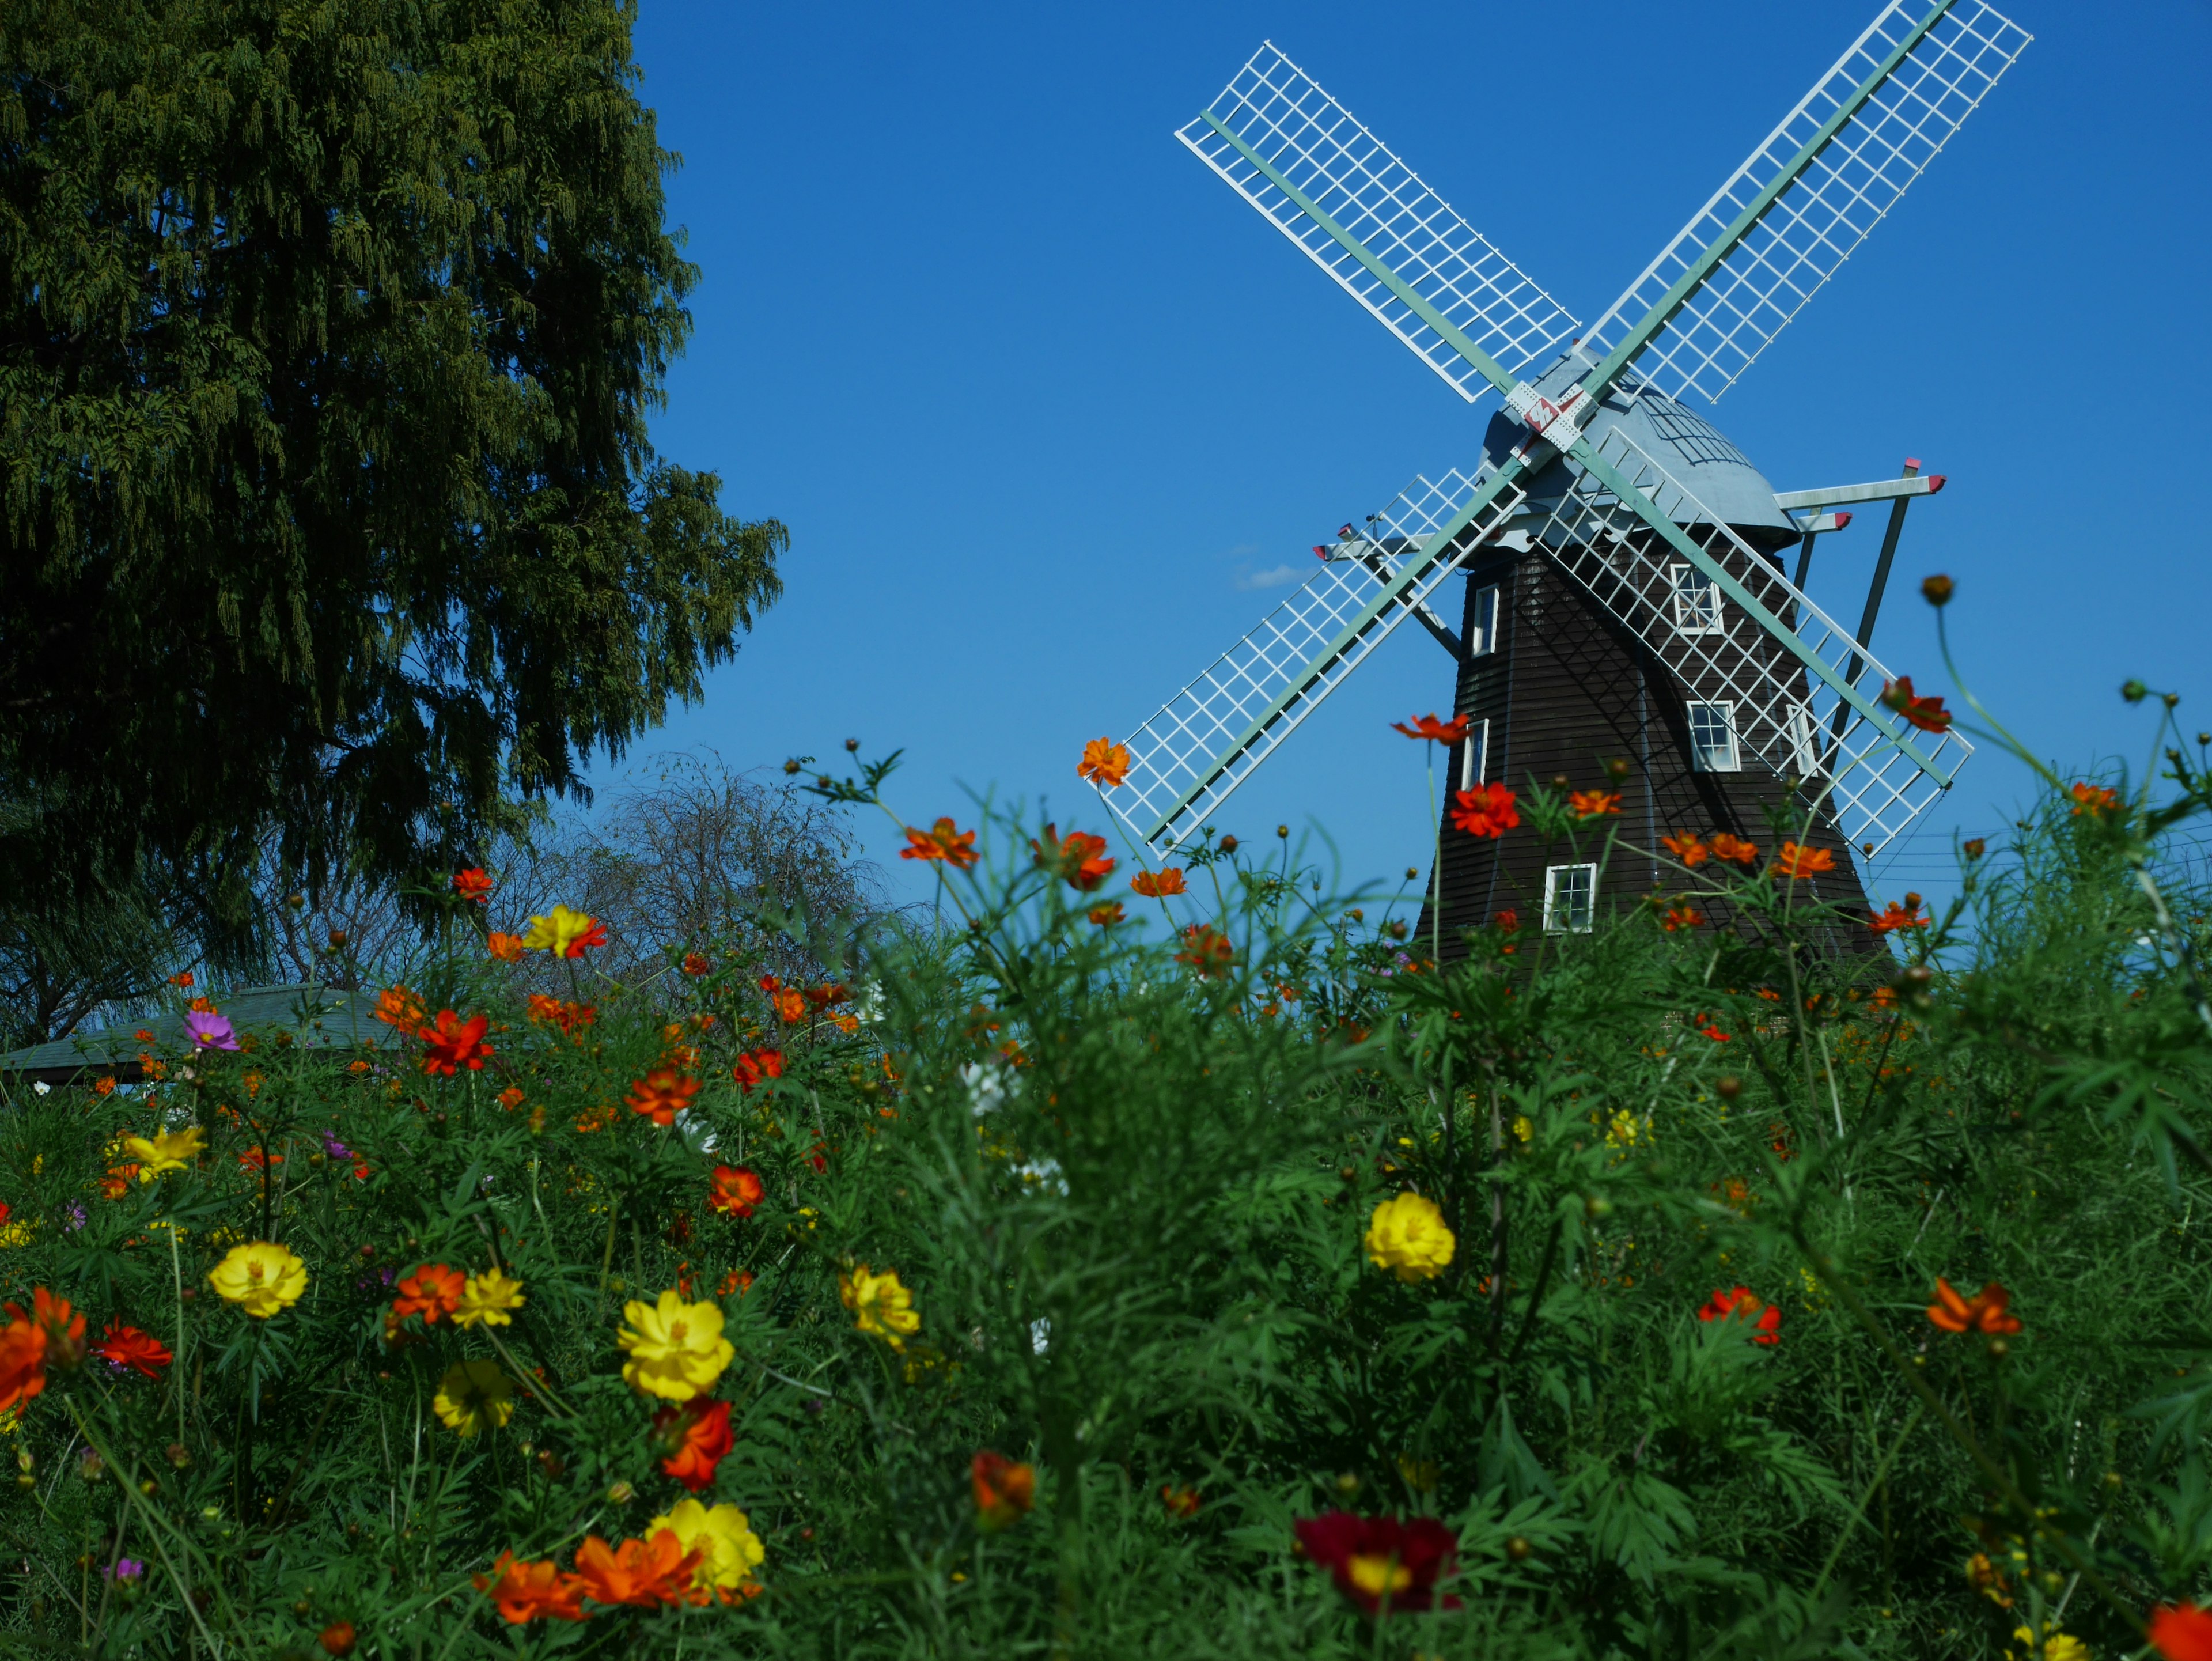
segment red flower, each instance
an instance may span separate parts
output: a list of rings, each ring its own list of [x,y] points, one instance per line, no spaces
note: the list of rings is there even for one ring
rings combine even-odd
[[[750,1271],[733,1270],[726,1274],[717,1290],[717,1296],[726,1297],[734,1291],[741,1297],[748,1293],[755,1278]]]
[[[1450,816],[1453,825],[1477,837],[1496,839],[1521,824],[1515,793],[1502,783],[1492,783],[1470,790],[1456,792]]]
[[[2092,786],[2084,782],[2073,784],[2069,793],[2075,805],[2070,811],[2070,817],[2080,817],[2086,812],[2094,818],[2118,807],[2118,795],[2112,789]]]
[[[1132,891],[1142,897],[1159,897],[1187,893],[1183,869],[1171,867],[1164,868],[1157,873],[1146,871],[1139,872],[1131,879]]]
[[[398,1318],[419,1312],[427,1324],[434,1324],[442,1315],[450,1316],[457,1311],[465,1280],[461,1273],[444,1264],[422,1264],[397,1283],[399,1295],[392,1305],[392,1314]]]
[[[489,955],[496,960],[507,963],[519,962],[526,948],[520,936],[500,931],[493,931],[486,937],[486,948]]]
[[[476,1589],[489,1595],[506,1622],[519,1625],[545,1618],[581,1622],[586,1616],[580,1603],[586,1586],[582,1577],[560,1571],[552,1559],[532,1561],[518,1561],[511,1550],[503,1552],[493,1567],[492,1576],[472,1576]]]
[[[1364,1518],[1341,1511],[1294,1523],[1297,1548],[1312,1562],[1329,1571],[1339,1590],[1370,1615],[1380,1616],[1391,1610],[1462,1607],[1458,1597],[1437,1593],[1437,1582],[1455,1571],[1457,1541],[1452,1532],[1436,1518]]]
[[[672,1404],[654,1413],[653,1427],[671,1451],[661,1462],[661,1469],[695,1494],[707,1488],[714,1479],[719,1462],[734,1445],[729,1427],[730,1403],[696,1396],[681,1405]]]
[[[1705,915],[1686,901],[1666,910],[1662,918],[1662,927],[1668,933],[1703,927],[1707,920]]]
[[[1943,709],[1942,697],[1919,697],[1915,695],[1911,679],[1908,675],[1893,682],[1886,682],[1880,702],[1901,715],[1909,725],[1923,731],[1941,733],[1949,730],[1954,718],[1953,713]]]
[[[1727,1318],[1752,1321],[1753,1342],[1765,1347],[1778,1344],[1779,1311],[1765,1304],[1747,1288],[1740,1286],[1727,1291],[1717,1290],[1698,1312],[1702,1323]]]
[[[2166,1661],[2212,1661],[2212,1615],[2191,1603],[2185,1602],[2178,1605],[2163,1605],[2152,1611],[2148,1628],[2149,1640]]]
[[[732,1069],[732,1076],[739,1085],[742,1093],[750,1094],[752,1088],[764,1080],[778,1078],[783,1074],[783,1062],[780,1051],[771,1048],[763,1048],[739,1055]]]
[[[738,1219],[750,1218],[764,1196],[764,1187],[758,1177],[747,1168],[716,1165],[711,1178],[712,1189],[708,1202],[711,1208]]]
[[[686,953],[682,961],[682,970],[685,975],[695,977],[702,977],[709,972],[712,965],[708,958],[699,952],[692,952]]]
[[[419,996],[402,984],[396,984],[379,994],[374,1015],[382,1023],[404,1030],[415,1028],[427,1019],[427,1010]]]
[[[1621,811],[1620,793],[1598,790],[1570,792],[1568,806],[1577,819],[1583,820],[1606,816],[1618,816]]]
[[[807,1005],[805,995],[797,989],[785,988],[769,992],[769,1001],[778,1018],[787,1024],[797,1023],[805,1016]]]
[[[1199,1491],[1191,1488],[1166,1484],[1159,1490],[1163,1503],[1169,1514],[1179,1520],[1185,1520],[1195,1515],[1201,1505],[1201,1496]]]
[[[1035,1470],[1030,1463],[1012,1462],[993,1451],[977,1451],[971,1462],[971,1486],[980,1526],[987,1532],[996,1532],[1012,1525],[1033,1508],[1035,1495]]]
[[[707,1602],[708,1592],[692,1583],[702,1554],[696,1550],[687,1554],[672,1530],[658,1530],[650,1541],[626,1540],[617,1548],[597,1535],[588,1536],[575,1556],[576,1573],[585,1593],[601,1604],[647,1608]]]
[[[1118,861],[1103,856],[1107,841],[1102,837],[1074,830],[1060,838],[1054,825],[1047,824],[1042,843],[1031,840],[1035,865],[1055,873],[1079,891],[1087,892],[1096,888],[1115,867]]]
[[[1192,926],[1185,930],[1186,948],[1176,954],[1176,961],[1192,966],[1201,977],[1225,971],[1233,965],[1235,954],[1233,944],[1227,936],[1208,926]]]
[[[675,1115],[687,1109],[702,1087],[700,1080],[686,1077],[673,1069],[663,1068],[650,1071],[644,1079],[635,1082],[624,1101],[635,1113],[651,1117],[657,1125],[665,1128],[672,1126]]]
[[[1413,724],[1392,722],[1393,728],[1409,738],[1453,745],[1464,741],[1468,734],[1469,719],[1462,715],[1448,722],[1442,721],[1432,713],[1414,718]]]
[[[460,1067],[480,1072],[493,1050],[482,1041],[489,1024],[488,1017],[481,1013],[464,1024],[451,1009],[441,1010],[434,1026],[426,1025],[419,1029],[416,1036],[427,1045],[422,1065],[424,1073],[453,1076]]]
[[[939,818],[932,830],[926,831],[906,826],[905,832],[910,845],[899,852],[902,859],[945,862],[960,870],[973,867],[981,856],[975,846],[976,831],[959,832],[951,817]]]
[[[1938,1277],[1935,1294],[1936,1301],[1927,1308],[1928,1318],[1941,1329],[1959,1333],[1978,1330],[1995,1335],[2014,1334],[2022,1330],[2022,1322],[2008,1313],[2010,1293],[1998,1282],[1991,1281],[1970,1301],[1961,1297],[1943,1277]]]
[[[493,884],[487,873],[481,868],[471,868],[456,873],[452,879],[452,886],[456,895],[463,900],[482,904],[487,903]]]
[[[118,1370],[133,1369],[149,1378],[158,1378],[161,1370],[174,1360],[172,1352],[157,1340],[134,1327],[109,1321],[105,1325],[102,1337],[91,1349]]]
[[[1124,908],[1120,901],[1109,901],[1091,908],[1086,914],[1088,920],[1095,925],[1109,926],[1125,920]]]
[[[1834,869],[1834,857],[1829,850],[1803,847],[1793,841],[1785,841],[1778,859],[1770,867],[1771,874],[1800,880],[1817,873],[1830,872]]]
[[[579,1002],[560,1000],[544,994],[532,993],[527,998],[527,1019],[536,1024],[556,1025],[564,1035],[572,1036],[577,1029],[594,1024],[596,1020],[596,1007]]]
[[[1758,850],[1752,843],[1727,833],[1718,833],[1711,838],[1709,848],[1711,856],[1723,861],[1748,867],[1757,863]]]
[[[825,1008],[849,1001],[849,989],[843,983],[830,983],[807,989],[804,995],[807,1002],[817,1008]]]
[[[1901,907],[1893,901],[1882,913],[1869,917],[1870,930],[1877,936],[1901,928],[1927,928],[1930,919],[1917,915],[1922,898],[1917,893],[1908,892]]]
[[[1516,910],[1507,909],[1494,913],[1492,925],[1501,934],[1510,935],[1519,933],[1520,925]]]
[[[1662,837],[1662,844],[1686,867],[1694,868],[1711,856],[1711,851],[1701,838],[1692,833],[1685,832]]]
[[[1087,742],[1078,766],[1079,776],[1104,788],[1115,788],[1125,781],[1132,764],[1132,757],[1127,748],[1104,737]]]

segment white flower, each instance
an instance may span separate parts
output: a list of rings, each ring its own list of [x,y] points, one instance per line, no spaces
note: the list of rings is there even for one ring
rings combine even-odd
[[[964,1063],[959,1075],[969,1089],[972,1115],[980,1118],[1002,1105],[1019,1087],[1018,1080],[1013,1078],[1007,1068],[996,1061]]]
[[[41,1096],[50,1093],[52,1086],[43,1080],[34,1082],[33,1087],[35,1093]]]

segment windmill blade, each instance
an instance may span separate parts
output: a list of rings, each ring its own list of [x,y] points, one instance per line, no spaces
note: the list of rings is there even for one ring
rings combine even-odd
[[[1584,342],[1607,356],[1597,374],[1601,389],[1626,365],[1676,399],[1692,387],[1716,403],[1893,206],[2033,38],[1980,0],[1894,0],[1600,319]]]
[[[1133,764],[1124,783],[1108,794],[1109,805],[1139,843],[1169,848],[1204,822],[1250,774],[1399,624],[1415,614],[1472,550],[1498,532],[1523,500],[1523,490],[1505,474],[1478,483],[1454,471],[1437,484],[1419,477],[1358,536],[1341,545],[1317,575],[1155,714],[1127,741]]]
[[[1203,113],[1178,131],[1177,137],[1470,403],[1492,384],[1504,392],[1532,361],[1545,359],[1578,327],[1574,318],[1480,234],[1336,101],[1268,41]]]
[[[1877,853],[1948,786],[1972,747],[1955,733],[1929,733],[1909,727],[1877,702],[1890,672],[1617,426],[1595,442],[1579,441],[1571,453],[1582,473],[1553,512],[1531,533],[1559,563],[1642,642],[1677,680],[1686,699],[1732,704],[1737,746],[1781,776],[1798,778],[1826,793],[1847,839]],[[1684,565],[1719,584],[1723,599],[1717,615],[1698,610],[1690,629],[1680,610]]]

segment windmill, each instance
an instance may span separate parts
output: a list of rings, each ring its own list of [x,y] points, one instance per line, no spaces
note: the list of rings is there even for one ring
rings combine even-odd
[[[1850,854],[1873,859],[1953,781],[1972,747],[1954,733],[1919,731],[1881,703],[1891,676],[1868,648],[1906,505],[1942,486],[1911,461],[1898,480],[1778,496],[1743,453],[1684,400],[1718,400],[1902,196],[2033,38],[1979,0],[1893,0],[1600,319],[1585,329],[1270,42],[1177,137],[1470,404],[1499,394],[1473,471],[1417,478],[1389,506],[1318,548],[1315,575],[1136,730],[1128,775],[1107,800],[1136,841],[1164,855],[1195,836],[1237,787],[1403,622],[1416,619],[1456,660],[1454,708],[1470,725],[1449,765],[1456,788],[1565,775],[1591,785],[1619,764],[1626,838],[1651,848],[1669,828],[1765,837],[1769,804],[1812,813],[1808,843],[1842,855],[1820,897],[1863,901]],[[1445,835],[1440,843],[1443,919],[1455,928],[1510,907],[1539,907],[1547,929],[1583,929],[1606,899],[1647,891],[1661,874],[1616,867],[1607,875],[1521,840]],[[1860,629],[1848,633],[1802,592],[1816,538],[1847,524],[1849,504],[1885,500],[1891,517]],[[1467,578],[1456,630],[1437,609],[1449,576]],[[1794,581],[1779,562],[1796,545]]]

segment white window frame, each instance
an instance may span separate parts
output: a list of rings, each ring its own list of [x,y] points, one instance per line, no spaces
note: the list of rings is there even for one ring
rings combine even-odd
[[[1461,747],[1461,761],[1458,789],[1469,792],[1486,782],[1489,721],[1486,718],[1469,721],[1468,737]]]
[[[1572,863],[1547,866],[1545,879],[1543,929],[1548,934],[1592,932],[1595,909],[1597,866],[1594,863]],[[1572,873],[1585,873],[1587,893],[1580,922],[1576,922],[1572,910],[1562,919],[1559,910],[1559,889],[1562,877]]]
[[[1468,654],[1469,657],[1486,656],[1497,649],[1500,590],[1498,585],[1488,585],[1476,591],[1470,615]]]
[[[1693,771],[1710,773],[1735,773],[1741,770],[1741,746],[1735,724],[1735,703],[1726,700],[1692,700],[1685,705]],[[1698,717],[1700,712],[1717,711],[1727,736],[1728,745],[1725,761],[1714,760],[1699,741]]]
[[[1668,565],[1668,577],[1676,632],[1688,636],[1719,634],[1725,632],[1722,592],[1717,581],[1698,567],[1685,562]]]

